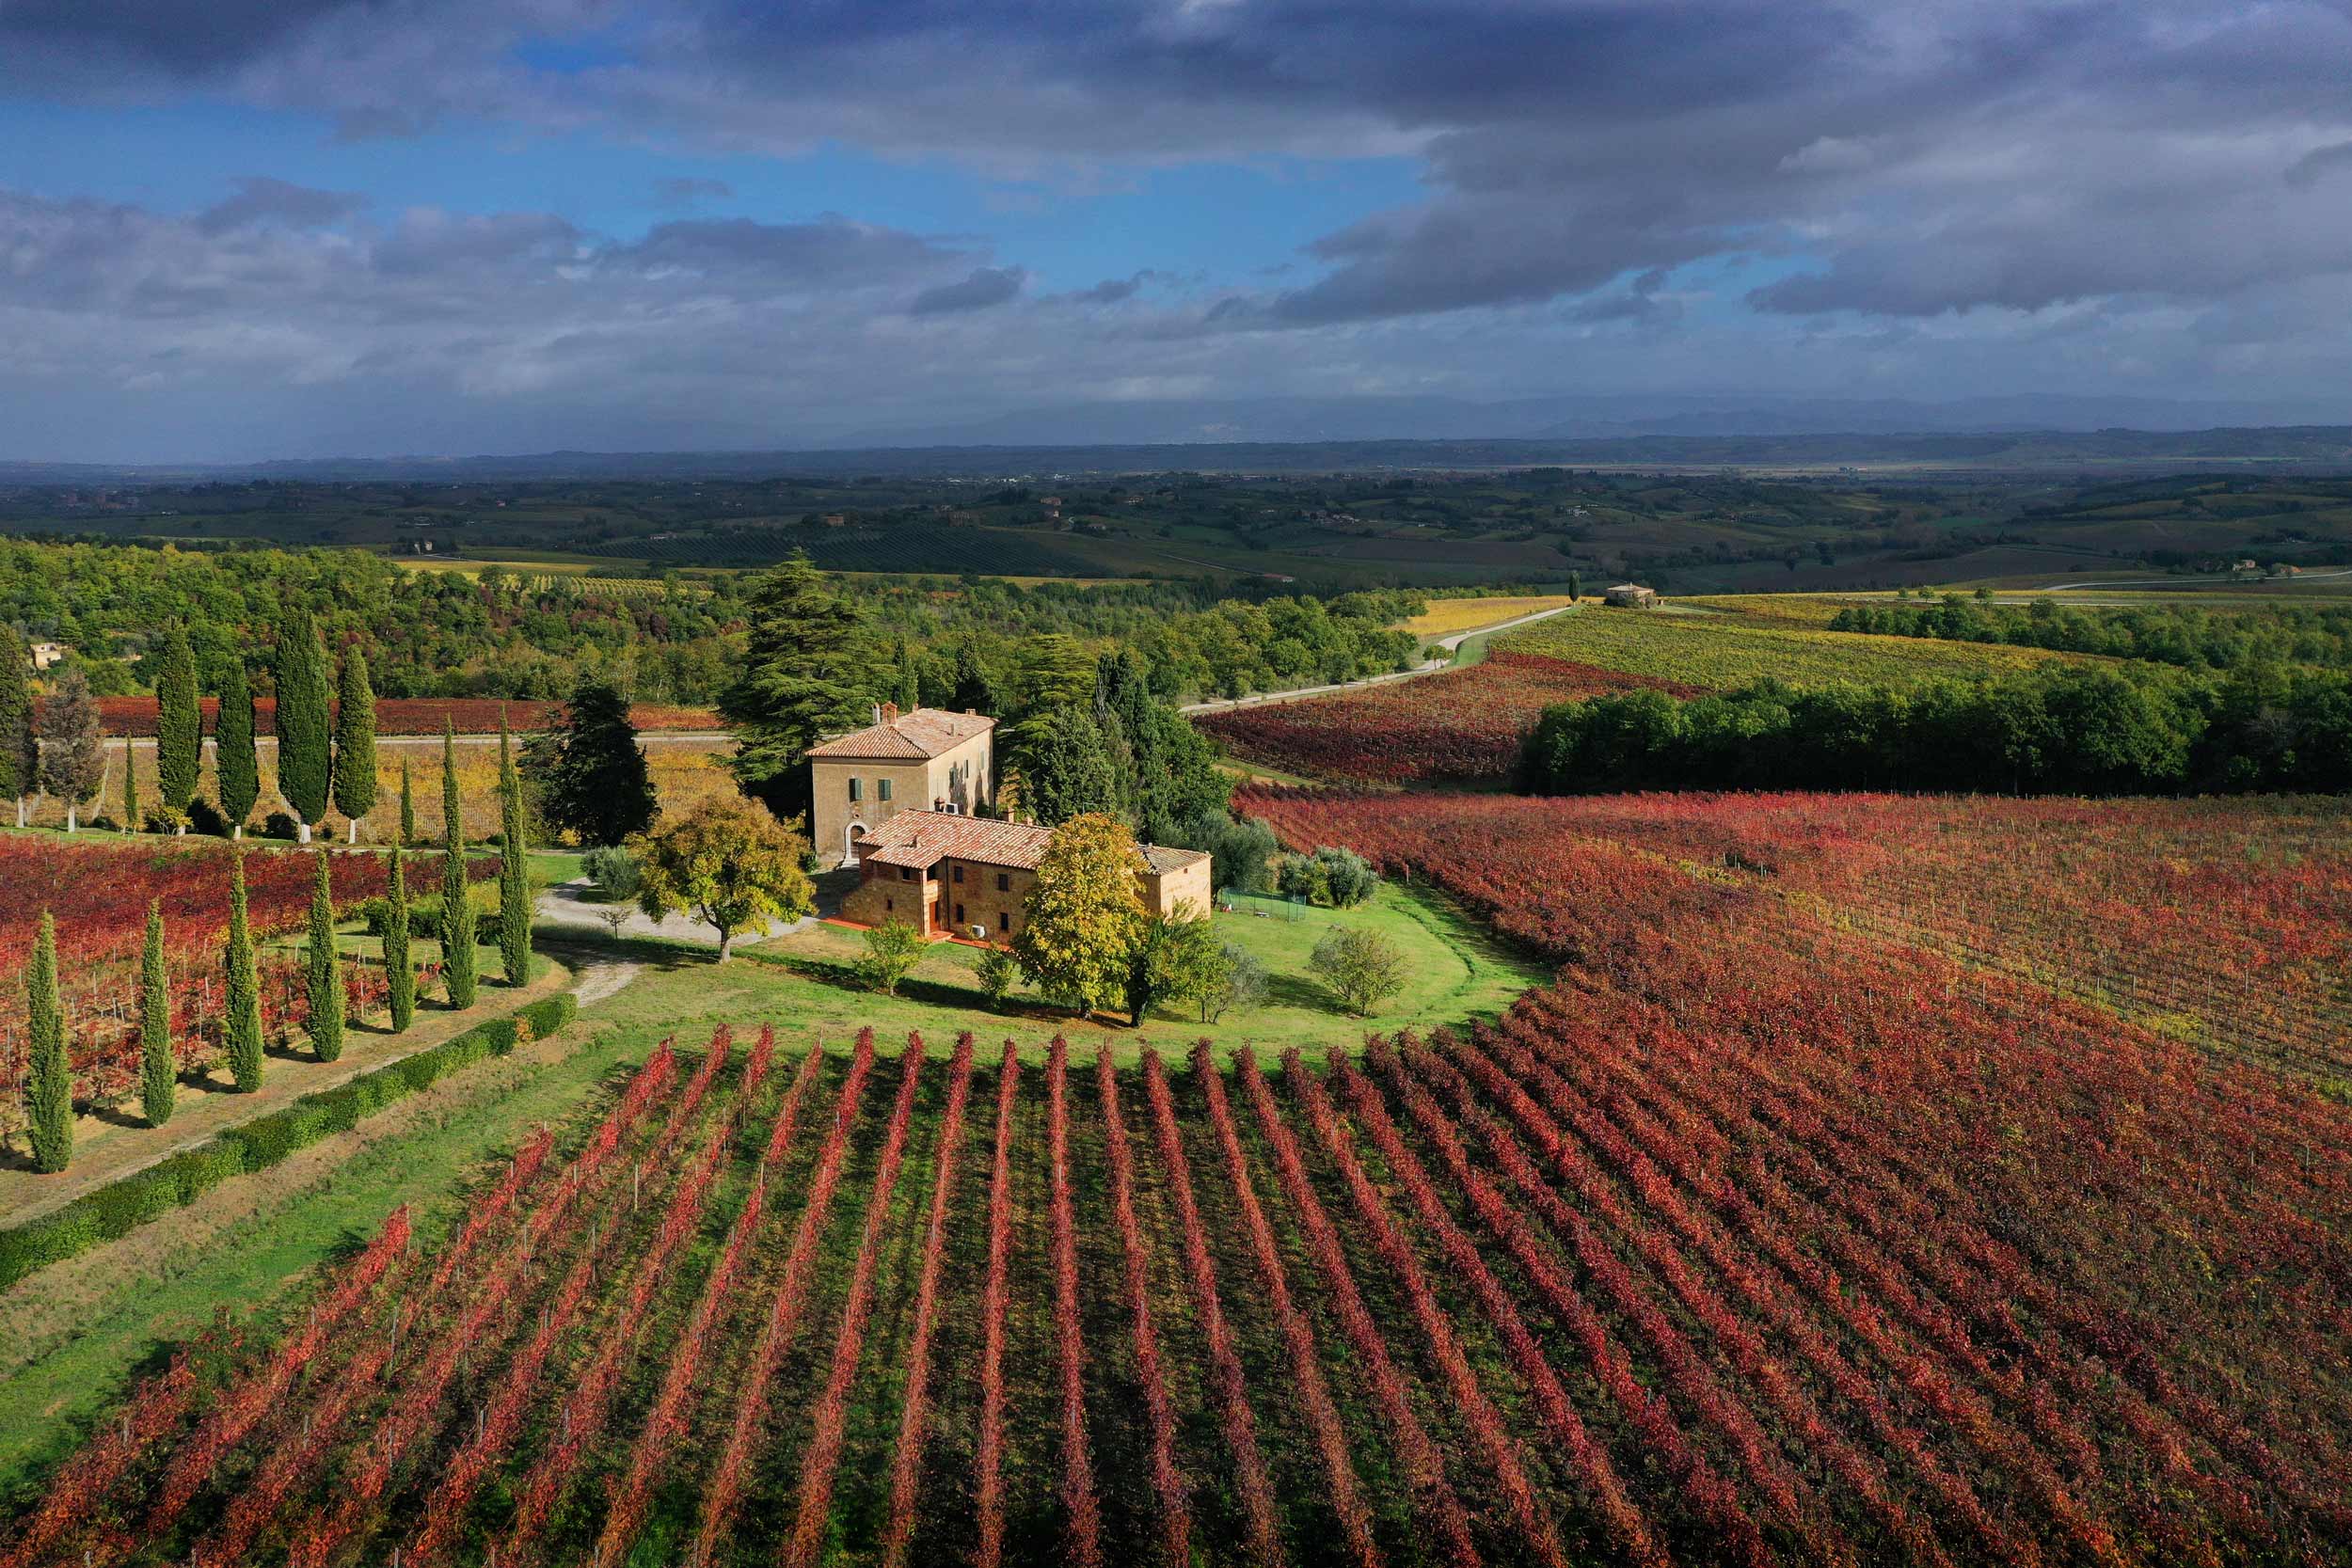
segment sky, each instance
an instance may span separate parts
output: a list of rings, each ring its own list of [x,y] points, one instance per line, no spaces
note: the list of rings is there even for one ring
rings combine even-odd
[[[0,0],[0,459],[187,462],[331,455],[804,447],[1045,406],[1156,399],[1728,392],[1933,401],[2023,392],[2334,404],[2352,387],[2352,0]]]

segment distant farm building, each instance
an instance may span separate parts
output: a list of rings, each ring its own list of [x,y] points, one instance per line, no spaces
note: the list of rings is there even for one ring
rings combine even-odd
[[[30,651],[35,671],[44,671],[60,662],[67,657],[69,649],[60,643],[50,641],[32,643]]]
[[[1055,833],[1051,829],[931,811],[904,811],[851,841],[861,875],[860,884],[842,898],[841,914],[846,920],[875,927],[896,918],[928,936],[958,935],[994,942],[1010,939],[1024,916],[1024,902],[1036,883],[1036,870]],[[1206,917],[1212,896],[1211,856],[1204,851],[1140,846],[1136,867],[1138,898],[1150,912],[1166,917]]]
[[[1659,601],[1655,591],[1645,586],[1631,584],[1621,584],[1607,588],[1604,594],[1604,604],[1613,607],[1645,609],[1654,609]]]

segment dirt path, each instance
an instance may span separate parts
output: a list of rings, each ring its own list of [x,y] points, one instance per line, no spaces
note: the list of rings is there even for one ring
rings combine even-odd
[[[131,1106],[78,1117],[73,1158],[67,1172],[37,1176],[24,1164],[0,1170],[0,1223],[14,1225],[56,1210],[94,1189],[205,1142],[219,1132],[282,1108],[304,1095],[324,1090],[436,1045],[572,985],[572,973],[559,961],[523,989],[509,989],[494,981],[485,982],[474,1008],[457,1014],[425,1004],[405,1035],[391,1035],[381,1018],[347,1029],[345,1051],[334,1064],[315,1062],[302,1048],[268,1055],[262,1087],[250,1094],[235,1094],[219,1069],[200,1085],[181,1084],[173,1116],[163,1130],[150,1129]]]
[[[1214,713],[1359,689],[1412,679],[1453,667],[1451,658],[1434,658],[1407,671],[1391,672],[1344,682],[1191,704],[1178,709],[1186,715]],[[1481,627],[1472,627],[1434,640],[1431,645],[1453,653],[1466,641],[1509,630],[1580,608],[1571,604],[1535,611]]]

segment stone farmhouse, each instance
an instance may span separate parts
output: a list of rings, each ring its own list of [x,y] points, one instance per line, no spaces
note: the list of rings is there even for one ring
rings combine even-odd
[[[930,811],[904,811],[855,840],[861,881],[841,902],[842,918],[871,927],[896,918],[930,936],[957,936],[991,942],[1009,941],[1023,918],[1024,902],[1036,882],[1036,869],[1054,835],[1050,829]],[[1136,868],[1139,899],[1150,912],[1172,918],[1186,906],[1193,917],[1207,917],[1213,895],[1210,855],[1204,851],[1141,846]]]
[[[958,935],[1002,942],[1013,933],[1053,831],[976,816],[994,807],[993,718],[925,707],[901,715],[893,705],[879,705],[871,725],[811,749],[813,843],[829,863],[855,863],[860,884],[843,898],[842,918],[869,926],[898,919],[931,936]],[[1137,867],[1139,899],[1152,912],[1172,916],[1183,904],[1205,917],[1212,901],[1211,858],[1206,852],[1143,846]]]
[[[871,726],[818,745],[809,753],[813,788],[812,846],[828,864],[855,859],[857,840],[905,810],[969,815],[994,805],[993,732],[997,721],[976,713],[920,707],[901,715],[893,705],[877,705]]]
[[[1619,584],[1605,589],[1604,601],[1608,607],[1652,609],[1659,603],[1655,591],[1645,586],[1633,584]]]

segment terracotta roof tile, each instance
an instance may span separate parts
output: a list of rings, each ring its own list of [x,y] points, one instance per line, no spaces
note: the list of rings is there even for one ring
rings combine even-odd
[[[891,865],[929,866],[945,857],[1006,867],[1034,870],[1053,839],[1053,830],[1027,825],[928,811],[901,811],[887,819],[857,842],[859,858]],[[1209,859],[1204,851],[1141,846],[1148,865],[1153,872],[1164,873]]]
[[[839,736],[811,749],[809,755],[816,758],[866,760],[920,760],[937,756],[993,728],[996,721],[989,717],[932,708],[918,708],[893,720]]]

